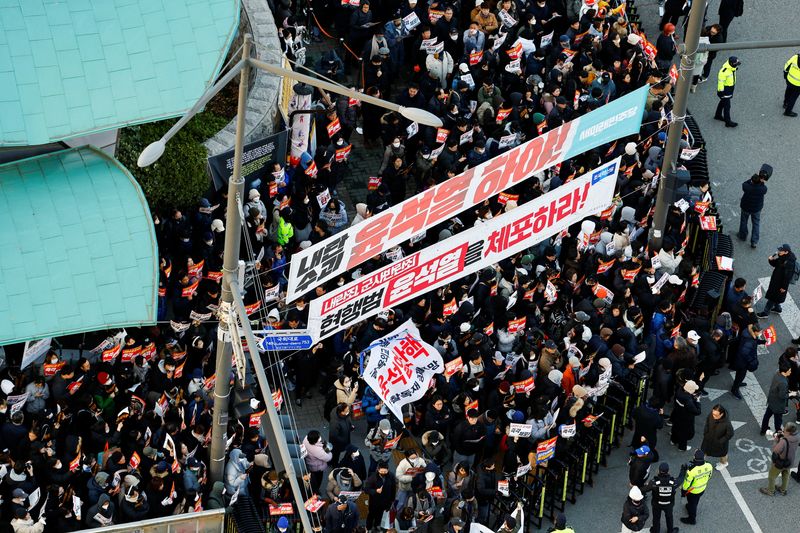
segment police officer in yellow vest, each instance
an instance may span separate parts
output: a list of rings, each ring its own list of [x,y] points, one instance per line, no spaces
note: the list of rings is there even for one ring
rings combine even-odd
[[[783,105],[785,110],[783,115],[797,118],[798,114],[792,110],[795,103],[800,95],[800,54],[794,54],[786,63],[784,69],[784,77],[786,81],[786,88]]]
[[[705,461],[705,456],[703,451],[698,449],[695,453],[693,461],[689,464],[684,466],[686,470],[681,492],[682,496],[686,497],[687,501],[686,507],[688,513],[688,517],[683,517],[679,520],[683,523],[692,525],[696,524],[696,516],[698,503],[700,498],[705,491],[709,480],[713,471],[713,466],[709,463]]]
[[[720,100],[714,118],[725,122],[726,127],[735,127],[739,124],[730,120],[730,106],[736,82],[736,72],[740,64],[740,60],[735,56],[731,56],[725,63],[719,71],[718,76],[717,95]]]

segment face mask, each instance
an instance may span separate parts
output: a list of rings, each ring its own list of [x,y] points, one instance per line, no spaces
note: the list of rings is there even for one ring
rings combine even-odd
[[[473,29],[470,29],[469,31],[469,35],[473,36],[477,34],[477,30]]]
[[[456,41],[458,39],[458,35],[456,34],[451,34],[450,37],[451,40]]]
[[[479,392],[480,388],[479,386],[474,386],[472,390],[475,392]]]
[[[428,160],[426,159],[430,159],[430,154],[424,154],[423,153],[422,158]]]
[[[401,143],[398,141],[394,142],[393,141],[392,146],[395,148],[399,148]]]
[[[344,140],[343,139],[339,139],[337,142],[337,145],[342,146],[344,144]]]
[[[107,510],[110,506],[110,504],[106,503],[104,504],[103,504],[102,508],[103,510]]]

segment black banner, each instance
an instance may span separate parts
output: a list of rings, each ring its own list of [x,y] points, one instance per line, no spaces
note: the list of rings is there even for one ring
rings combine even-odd
[[[266,182],[266,177],[271,170],[267,166],[273,160],[285,164],[286,159],[288,136],[288,129],[246,145],[243,149],[242,175],[245,180],[245,193],[258,178]],[[218,190],[227,185],[233,171],[234,150],[232,149],[219,155],[207,158],[215,188]]]

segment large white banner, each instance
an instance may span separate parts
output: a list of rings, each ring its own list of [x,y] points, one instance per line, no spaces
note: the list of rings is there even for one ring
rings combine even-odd
[[[382,310],[397,305],[498,262],[560,232],[586,217],[606,209],[612,202],[620,160],[618,158],[537,198],[490,220],[384,267],[310,302],[309,327],[319,341],[341,329],[376,315]]]
[[[386,251],[420,233],[497,194],[543,170],[586,151],[639,131],[648,86],[631,93],[491,159],[335,235],[293,255],[288,279],[287,301],[292,301],[302,294],[377,255]]]
[[[20,369],[24,369],[40,357],[47,353],[51,346],[52,338],[45,338],[34,342],[26,342],[21,364]]]
[[[385,406],[402,422],[402,406],[422,398],[427,391],[430,380],[434,375],[445,371],[442,357],[434,347],[422,341],[418,330],[414,324],[409,320],[394,332],[376,341],[365,350],[369,360],[362,376],[365,381],[383,401]]]

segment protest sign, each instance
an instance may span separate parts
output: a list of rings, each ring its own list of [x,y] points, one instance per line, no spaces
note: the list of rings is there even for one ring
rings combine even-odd
[[[291,302],[314,287],[407,240],[413,235],[444,222],[456,214],[484,201],[544,170],[586,151],[630,134],[638,133],[648,87],[643,87],[572,121],[568,122],[437,185],[426,190],[294,255],[291,262],[288,280],[287,302]],[[598,205],[593,212],[601,211],[606,205]],[[438,134],[437,143],[444,143]]]
[[[393,307],[457,279],[490,266],[547,238],[605,207],[611,202],[619,166],[618,158],[537,198],[471,229],[401,259],[322,296],[312,301],[310,307],[309,329],[318,334],[317,339],[321,340],[343,328],[375,315],[381,310]],[[342,245],[340,252],[345,253]]]
[[[421,398],[427,391],[430,380],[434,375],[444,371],[445,365],[439,352],[432,346],[422,341],[418,330],[414,324],[409,320],[394,332],[374,342],[363,352],[369,358],[362,376],[365,381],[383,401],[385,405],[399,420],[403,420],[402,406]]]

